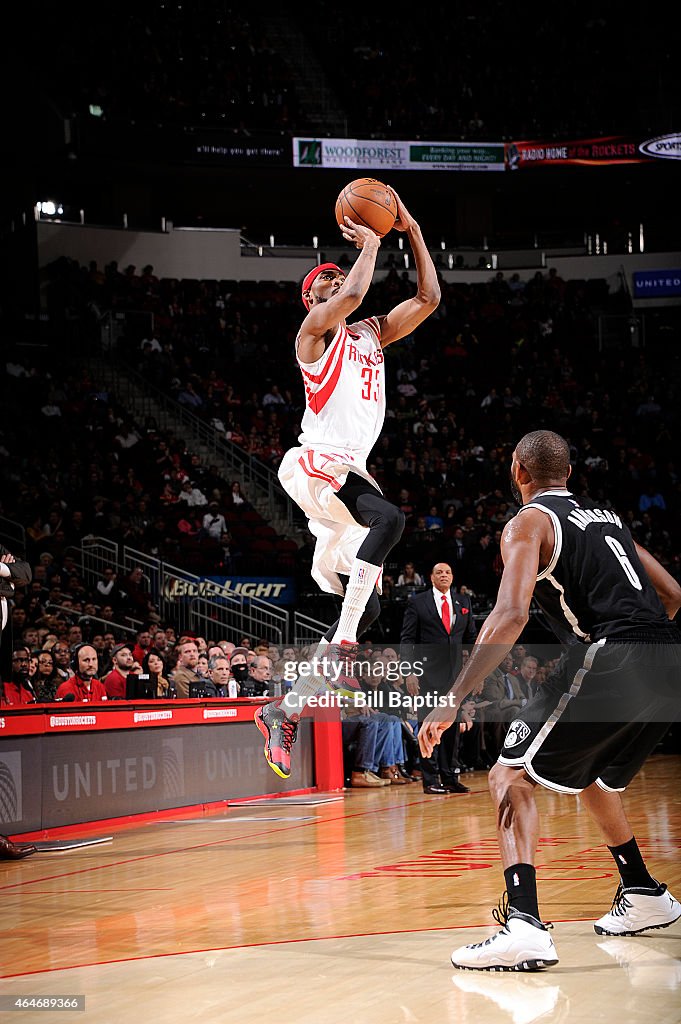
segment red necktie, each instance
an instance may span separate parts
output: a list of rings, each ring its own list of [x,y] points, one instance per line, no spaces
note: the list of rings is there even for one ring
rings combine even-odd
[[[450,610],[446,595],[442,594],[442,622],[448,634],[451,632],[451,623]]]

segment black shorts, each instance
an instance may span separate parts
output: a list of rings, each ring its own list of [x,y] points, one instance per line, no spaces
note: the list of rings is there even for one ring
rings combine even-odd
[[[681,649],[677,633],[669,632],[669,642],[654,643],[601,640],[588,645],[577,644],[566,651],[556,671],[510,724],[499,759],[501,764],[524,769],[531,778],[550,789],[560,792],[577,793],[595,782],[606,791],[623,791],[666,733],[671,723],[680,720],[681,694]]]

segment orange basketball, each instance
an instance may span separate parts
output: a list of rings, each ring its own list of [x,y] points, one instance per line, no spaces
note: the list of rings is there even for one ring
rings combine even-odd
[[[345,223],[343,217],[347,216],[356,223],[371,228],[379,237],[383,237],[393,228],[397,215],[397,204],[392,189],[377,179],[364,177],[354,180],[344,187],[337,199],[335,209],[336,220],[340,227]]]

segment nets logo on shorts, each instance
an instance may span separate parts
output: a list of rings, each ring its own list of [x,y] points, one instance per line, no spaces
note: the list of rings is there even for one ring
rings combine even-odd
[[[510,726],[504,742],[504,747],[513,747],[523,742],[530,734],[530,728],[526,723],[520,720],[514,720]]]

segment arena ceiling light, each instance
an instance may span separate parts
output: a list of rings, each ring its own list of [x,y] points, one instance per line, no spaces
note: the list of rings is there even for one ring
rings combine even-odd
[[[60,216],[65,212],[62,204],[52,200],[38,201],[36,207],[39,213],[49,217]]]

